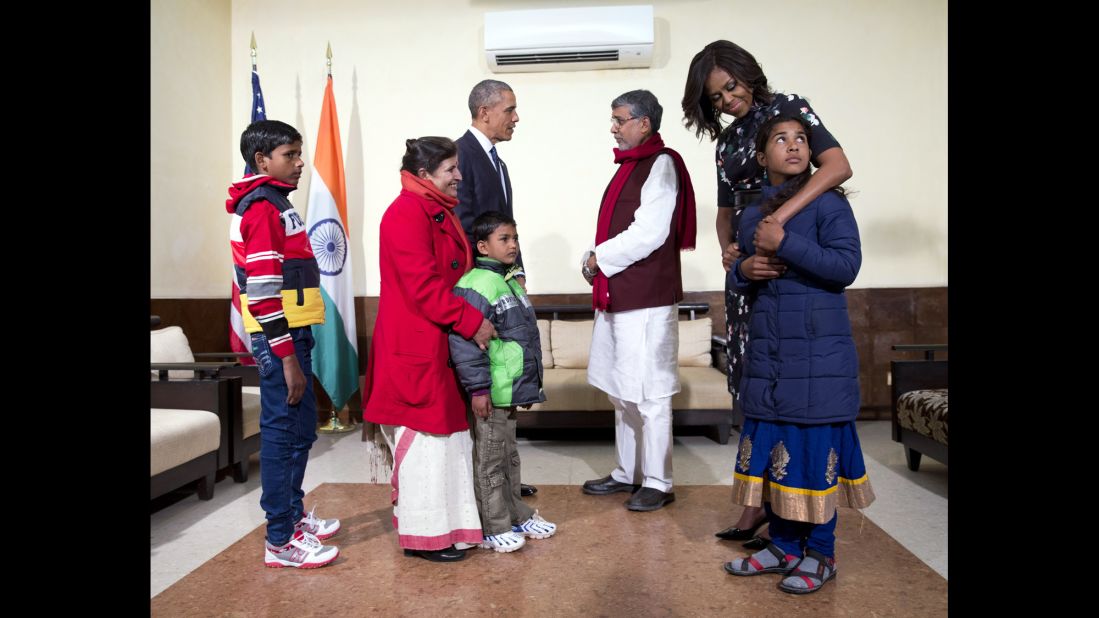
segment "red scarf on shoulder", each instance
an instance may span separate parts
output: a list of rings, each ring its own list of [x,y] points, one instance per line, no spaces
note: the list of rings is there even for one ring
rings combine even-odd
[[[405,170],[401,170],[401,178],[402,188],[407,190],[427,200],[436,202],[444,207],[444,212],[457,231],[460,238],[466,254],[470,256],[471,250],[467,237],[458,218],[453,212],[454,207],[458,204],[458,199],[442,192],[429,180],[421,178]],[[465,272],[469,272],[472,268],[472,260],[467,260]]]
[[[689,174],[681,156],[675,151],[666,147],[658,131],[642,144],[630,150],[622,151],[617,148],[613,149],[615,163],[621,164],[612,180],[601,204],[597,226],[595,242],[596,246],[609,239],[609,231],[614,209],[621,193],[638,162],[658,154],[668,154],[673,160],[679,182],[676,207],[679,215],[675,225],[675,232],[679,250],[691,250],[695,249],[696,228],[695,198]],[[610,301],[608,280],[601,270],[596,273],[593,282],[593,310],[608,310]]]

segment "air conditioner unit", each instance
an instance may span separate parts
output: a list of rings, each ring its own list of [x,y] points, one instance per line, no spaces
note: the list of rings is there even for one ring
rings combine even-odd
[[[597,69],[642,68],[651,66],[654,37],[652,5],[608,6],[485,12],[484,43],[488,68],[494,72],[569,71]]]

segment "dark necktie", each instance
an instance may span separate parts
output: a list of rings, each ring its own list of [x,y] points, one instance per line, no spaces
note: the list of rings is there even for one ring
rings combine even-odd
[[[495,146],[494,146],[489,150],[491,157],[495,169],[499,173],[500,169],[500,165],[499,160]]]

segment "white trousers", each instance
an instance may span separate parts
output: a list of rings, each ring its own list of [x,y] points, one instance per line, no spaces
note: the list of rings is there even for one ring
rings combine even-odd
[[[615,417],[617,466],[610,476],[615,480],[623,483],[638,484],[665,492],[670,492],[672,487],[672,409],[670,396],[635,403],[608,396],[615,408]]]

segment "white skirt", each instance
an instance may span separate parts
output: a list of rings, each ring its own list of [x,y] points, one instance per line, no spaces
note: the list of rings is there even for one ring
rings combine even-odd
[[[673,305],[609,313],[596,310],[589,358],[588,383],[616,398],[635,403],[670,396],[680,391],[678,368],[678,305]]]
[[[391,478],[393,513],[393,524],[399,535],[399,544],[402,548],[432,551],[457,545],[460,550],[481,543],[483,539],[473,484],[472,455],[472,439],[468,430],[442,435],[423,433],[404,427],[394,427],[394,470]]]

